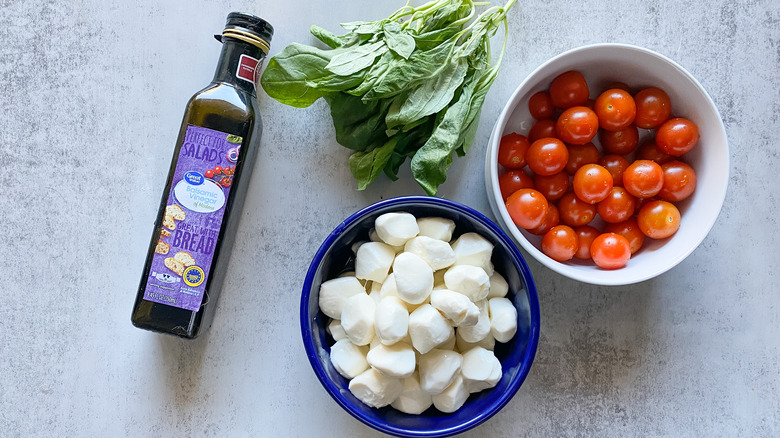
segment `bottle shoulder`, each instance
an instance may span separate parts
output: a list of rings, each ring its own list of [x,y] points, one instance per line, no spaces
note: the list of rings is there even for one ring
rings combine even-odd
[[[229,128],[233,128],[237,124],[243,124],[253,125],[257,114],[256,102],[253,96],[228,84],[222,83],[212,83],[193,95],[187,104],[184,119],[184,123],[202,126],[223,131]]]

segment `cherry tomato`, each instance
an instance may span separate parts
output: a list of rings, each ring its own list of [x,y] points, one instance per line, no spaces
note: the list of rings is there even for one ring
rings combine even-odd
[[[568,160],[568,150],[562,141],[554,138],[543,138],[533,142],[526,153],[526,160],[530,169],[538,175],[552,175],[563,170]]]
[[[227,175],[233,175],[234,171],[234,167],[225,167],[223,170],[223,172]]]
[[[205,174],[205,177],[210,179],[214,177],[214,173],[213,170],[209,169],[210,170],[206,170],[204,174]]]
[[[526,152],[530,146],[530,143],[525,136],[515,133],[511,133],[502,137],[500,143],[498,151],[498,163],[508,169],[522,169],[526,164],[525,156]]]
[[[586,203],[593,204],[600,202],[608,196],[613,186],[613,182],[612,177],[609,171],[603,167],[596,164],[585,164],[575,173],[572,185],[575,193],[578,198]]]
[[[538,174],[534,176],[534,188],[545,196],[548,201],[553,201],[557,200],[565,194],[569,187],[569,176],[564,172],[559,172],[552,175],[540,175]]]
[[[618,81],[612,83],[605,88],[605,90],[616,89],[622,90],[627,92],[632,95],[632,91],[631,89],[626,83]]]
[[[638,142],[639,136],[637,127],[632,125],[617,131],[599,130],[599,138],[603,149],[609,154],[626,155],[631,153],[636,147]]]
[[[600,233],[597,228],[587,225],[583,226],[574,227],[574,230],[578,237],[578,249],[574,256],[579,259],[584,260],[591,260],[590,248],[593,241]]]
[[[557,207],[553,204],[548,204],[548,212],[544,220],[541,225],[535,228],[526,230],[530,233],[536,235],[543,235],[555,226],[559,225],[559,213]]]
[[[635,159],[640,160],[650,160],[655,162],[661,165],[668,162],[672,161],[676,158],[672,156],[665,153],[656,146],[655,141],[649,141],[640,146],[637,151]]]
[[[657,195],[660,191],[663,185],[663,171],[660,165],[652,161],[646,160],[636,160],[623,172],[623,185],[629,193],[639,198],[648,198]]]
[[[636,106],[633,98],[628,92],[618,89],[610,89],[601,94],[596,100],[594,110],[597,116],[600,127],[606,130],[615,131],[623,129],[629,126],[634,120],[636,113]]]
[[[669,201],[680,201],[687,198],[694,192],[696,185],[696,175],[694,169],[688,165],[679,161],[672,161],[661,166],[663,171],[664,182],[661,190],[658,195],[662,200]]]
[[[631,217],[628,219],[619,223],[607,224],[605,228],[605,232],[615,233],[625,237],[628,241],[630,246],[630,250],[632,254],[636,253],[642,246],[644,242],[645,236],[640,229],[637,221],[635,217]]]
[[[577,144],[584,144],[589,142],[598,133],[599,121],[595,112],[583,106],[576,106],[566,109],[559,117],[556,124],[556,129],[557,137],[566,143]]]
[[[626,159],[619,155],[607,155],[602,157],[598,160],[598,164],[607,169],[613,177],[613,186],[623,186],[623,174],[625,170],[630,164]]]
[[[561,262],[569,260],[573,257],[577,251],[579,243],[577,234],[571,227],[564,225],[559,225],[554,227],[543,236],[542,243],[542,252],[554,260]]]
[[[556,77],[552,82],[550,86],[550,96],[555,107],[566,109],[571,107],[585,104],[589,96],[589,89],[584,77],[579,71],[568,71]]]
[[[216,166],[213,170],[213,173],[216,175],[218,175],[222,174],[223,170],[224,169],[220,166]]]
[[[567,145],[569,153],[569,158],[564,169],[569,175],[574,175],[579,168],[586,164],[593,164],[597,163],[599,156],[599,152],[595,145],[589,142],[582,145]]]
[[[221,185],[224,187],[228,187],[231,185],[232,181],[232,179],[227,177],[223,177],[221,180]]]
[[[624,267],[630,258],[631,254],[629,242],[626,238],[618,234],[612,233],[605,233],[596,237],[592,243],[590,248],[592,260],[600,267],[604,269],[616,269]]]
[[[542,224],[547,214],[548,206],[547,201],[542,194],[533,189],[520,189],[509,196],[506,202],[506,207],[509,214],[515,224],[520,227],[527,229],[536,228]]]
[[[642,233],[649,237],[656,239],[661,239],[666,238],[676,233],[680,225],[681,217],[678,209],[672,204],[666,201],[659,200],[652,201],[644,205],[637,216],[637,221]]]
[[[552,120],[539,120],[532,126],[528,134],[528,139],[530,143],[532,143],[542,138],[557,138],[557,135],[555,131],[556,122]]]
[[[656,145],[664,152],[673,156],[680,156],[688,152],[695,146],[698,141],[699,137],[698,127],[691,121],[683,118],[676,118],[665,121],[659,128],[656,133]]]
[[[550,94],[545,91],[540,91],[531,96],[528,103],[530,113],[533,118],[538,120],[549,119],[554,115],[554,106]]]
[[[597,208],[598,215],[606,222],[611,223],[617,223],[628,219],[634,214],[635,208],[635,198],[631,195],[622,187],[612,187],[607,197],[598,203]]]
[[[534,188],[533,180],[522,170],[514,170],[505,173],[499,176],[499,186],[503,199],[506,201],[511,194],[521,189],[528,188]]]
[[[656,128],[668,119],[671,113],[671,102],[669,96],[662,90],[655,87],[640,90],[634,97],[636,108],[636,115],[633,123],[639,128],[648,129]]]
[[[572,192],[568,192],[559,199],[557,206],[561,223],[574,227],[579,226],[586,225],[592,221],[595,217],[597,209],[596,205],[589,204],[581,200]]]

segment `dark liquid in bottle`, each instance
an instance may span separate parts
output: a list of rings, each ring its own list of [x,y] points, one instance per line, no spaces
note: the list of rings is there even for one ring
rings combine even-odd
[[[187,104],[160,206],[132,316],[132,322],[137,327],[192,339],[210,324],[218,295],[224,280],[228,261],[235,238],[235,231],[246,194],[259,143],[262,127],[257,108],[255,89],[255,74],[267,52],[273,29],[262,19],[245,14],[231,13],[221,40],[224,45],[212,84],[194,95]]]

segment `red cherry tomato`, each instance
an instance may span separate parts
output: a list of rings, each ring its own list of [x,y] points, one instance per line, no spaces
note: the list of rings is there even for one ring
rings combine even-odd
[[[539,120],[532,126],[528,134],[528,139],[530,143],[532,143],[542,138],[557,138],[557,135],[555,131],[556,122],[552,120]]]
[[[637,216],[637,221],[642,233],[649,237],[656,239],[661,239],[669,237],[677,232],[680,225],[681,217],[678,209],[672,204],[666,201],[657,200],[649,202],[642,207]]]
[[[214,173],[213,170],[210,169],[205,171],[205,177],[210,179],[214,177]]]
[[[613,177],[613,186],[623,186],[623,174],[625,170],[630,164],[626,159],[619,155],[607,155],[602,157],[598,160],[598,164],[607,169]]]
[[[567,145],[569,153],[569,158],[564,169],[569,175],[574,175],[579,168],[586,164],[594,164],[598,162],[599,156],[599,152],[595,145],[591,142],[580,145]]]
[[[515,170],[504,173],[499,177],[499,186],[503,199],[506,201],[511,194],[521,189],[528,188],[533,188],[534,186],[533,180],[522,170]]]
[[[557,205],[561,224],[562,223],[573,227],[586,225],[592,221],[595,217],[597,209],[596,205],[589,204],[581,200],[572,192],[568,192],[561,197]]]
[[[522,169],[526,164],[525,156],[526,152],[530,146],[530,143],[525,136],[515,133],[511,133],[502,137],[500,143],[498,151],[498,163],[508,169]]]
[[[543,236],[542,243],[542,252],[554,260],[561,262],[569,260],[574,257],[579,245],[578,237],[574,230],[570,227],[565,225],[559,225],[554,227]]]
[[[527,231],[532,234],[537,235],[543,235],[555,226],[559,225],[559,213],[557,207],[553,204],[548,204],[548,212],[543,221],[541,225],[535,228],[529,229]]]
[[[219,175],[222,174],[223,170],[224,169],[220,166],[216,166],[213,170],[213,171],[215,175]]]
[[[540,91],[531,96],[528,103],[530,113],[533,118],[538,120],[549,119],[554,115],[554,106],[550,94],[545,91]]]
[[[591,260],[590,248],[593,241],[600,233],[597,228],[587,225],[581,226],[575,227],[574,230],[578,237],[578,249],[574,256],[575,257],[582,260]]]
[[[594,111],[582,106],[577,106],[566,109],[559,117],[556,124],[556,129],[557,137],[566,143],[575,144],[584,144],[590,142],[598,131],[599,125],[599,121]]]
[[[608,196],[613,186],[613,182],[612,177],[608,170],[603,167],[596,164],[586,164],[575,173],[572,185],[575,193],[578,198],[586,203],[593,204],[600,202]]]
[[[663,170],[657,163],[647,160],[636,160],[623,172],[623,185],[630,194],[639,198],[648,198],[657,195],[660,191],[663,185]]]
[[[589,88],[583,75],[577,71],[568,71],[561,74],[554,79],[550,86],[550,95],[554,106],[563,109],[585,104],[589,96]]]
[[[674,118],[663,123],[658,129],[656,133],[656,144],[664,153],[674,156],[680,156],[688,152],[695,146],[698,141],[699,137],[698,127],[691,121],[683,118]]]
[[[597,208],[598,215],[606,222],[611,223],[617,223],[628,219],[634,214],[635,208],[635,198],[631,195],[622,187],[612,187],[607,197],[598,203]]]
[[[509,214],[515,224],[520,227],[527,229],[536,228],[542,224],[547,214],[548,204],[543,195],[537,191],[532,189],[521,189],[510,195],[506,202],[506,207]]]
[[[612,83],[605,88],[605,91],[612,89],[617,89],[625,91],[630,94],[633,94],[631,89],[626,83],[618,81]]]
[[[674,157],[665,153],[656,146],[655,141],[650,141],[645,143],[637,149],[635,160],[647,160],[654,161],[660,165],[674,160]]]
[[[624,267],[630,258],[631,254],[629,242],[625,237],[614,233],[604,233],[595,238],[591,245],[590,249],[593,260],[598,266],[604,269],[616,269]]]
[[[568,160],[568,150],[562,141],[554,138],[542,138],[532,143],[526,154],[526,160],[530,169],[538,175],[552,175],[563,170]]]
[[[560,199],[567,191],[569,187],[569,175],[564,172],[559,172],[552,175],[535,175],[534,180],[534,188],[545,196],[548,201],[554,201]]]
[[[223,172],[227,175],[233,175],[234,171],[234,167],[225,167],[223,170]]]
[[[601,94],[596,100],[594,110],[597,116],[600,127],[606,130],[615,131],[623,129],[629,126],[634,120],[636,113],[636,106],[633,98],[628,92],[618,89],[610,89]]]
[[[631,153],[636,147],[638,142],[639,136],[637,127],[632,125],[617,131],[599,130],[599,138],[603,149],[609,154],[626,155]]]
[[[648,129],[656,128],[668,119],[671,113],[671,102],[669,96],[662,90],[655,87],[640,90],[634,97],[636,108],[636,115],[633,123],[639,128]]]
[[[221,185],[224,187],[228,187],[231,185],[232,181],[232,179],[227,177],[223,177],[221,180]]]
[[[677,161],[663,164],[662,166],[664,182],[661,190],[658,194],[659,198],[666,201],[680,201],[690,196],[694,191],[696,187],[696,174],[693,168],[683,162]]]
[[[631,217],[628,219],[619,223],[607,224],[605,228],[605,232],[614,233],[618,234],[624,237],[628,240],[630,246],[630,250],[632,254],[636,253],[642,246],[644,242],[645,236],[640,229],[637,221],[635,217]]]

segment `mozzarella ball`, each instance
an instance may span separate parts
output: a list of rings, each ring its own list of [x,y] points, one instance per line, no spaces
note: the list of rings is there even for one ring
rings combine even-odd
[[[375,229],[378,237],[384,242],[393,246],[402,246],[410,239],[419,233],[419,229],[415,217],[408,213],[403,213],[391,212],[379,216],[375,221]]]
[[[461,325],[475,325],[478,321],[479,313],[479,309],[466,295],[446,289],[440,289],[431,291],[431,305],[442,313],[448,319],[452,322],[453,326],[457,327]]]
[[[419,364],[420,382],[423,390],[432,395],[440,394],[443,391],[451,384],[460,373],[462,362],[462,354],[449,350],[434,349],[420,357]]]
[[[338,341],[347,338],[347,335],[340,322],[340,320],[334,319],[329,323],[328,327],[328,331],[331,335],[333,337],[334,341]]]
[[[469,393],[478,392],[495,386],[501,378],[502,374],[501,364],[492,351],[478,346],[463,353],[463,361],[461,371],[462,376]]]
[[[442,241],[449,242],[455,229],[455,224],[453,220],[437,217],[428,217],[417,219],[417,222],[420,236],[425,236]]]
[[[319,298],[319,309],[326,315],[332,318],[336,319],[340,318],[345,301],[350,297],[361,293],[365,294],[365,288],[356,277],[351,276],[332,279],[324,282],[320,285]]]
[[[448,267],[454,264],[456,259],[455,254],[450,245],[446,242],[425,236],[416,236],[405,243],[404,251],[416,255],[426,262],[434,271],[440,270]]]
[[[431,395],[422,390],[419,381],[419,375],[416,371],[413,375],[402,380],[403,390],[396,400],[391,403],[392,407],[404,413],[416,415],[420,414],[429,408],[432,404],[432,400]]]
[[[453,329],[451,325],[444,316],[428,303],[421,306],[412,313],[409,318],[409,332],[414,348],[421,353],[424,354],[448,340],[453,333]]]
[[[346,300],[341,315],[341,324],[351,342],[359,346],[369,344],[372,339],[375,335],[374,326],[374,321],[376,305],[374,300],[365,293],[352,296]]]
[[[490,285],[488,294],[487,298],[501,297],[505,297],[508,292],[508,284],[506,280],[498,272],[494,272],[489,279]]]
[[[405,301],[411,304],[418,304],[423,302],[429,295],[433,286],[433,271],[426,262],[416,255],[404,252],[398,255],[392,265],[398,296]]]
[[[398,397],[404,389],[400,379],[384,376],[373,368],[369,368],[351,380],[349,384],[349,389],[357,398],[370,407],[380,408],[388,405]]]
[[[380,344],[370,350],[367,355],[367,360],[368,364],[384,375],[390,377],[403,378],[411,376],[415,369],[416,364],[415,353],[410,345],[400,342],[390,345]]]
[[[384,345],[392,345],[407,336],[409,323],[409,314],[404,303],[398,298],[394,296],[387,296],[379,301],[376,307],[374,325],[377,336]]]
[[[489,277],[485,271],[479,267],[468,265],[455,265],[447,270],[444,276],[445,285],[449,289],[466,295],[472,302],[476,302],[485,299],[489,290]]]
[[[461,235],[452,245],[453,251],[455,252],[457,265],[469,265],[481,267],[484,271],[489,271],[489,276],[493,271],[491,260],[493,244],[483,237],[476,233],[471,232]]]
[[[331,347],[330,358],[335,369],[344,377],[348,379],[352,379],[370,367],[366,358],[367,348],[358,346],[352,343],[347,339],[343,339],[338,341]]]
[[[470,326],[462,326],[457,329],[459,334],[466,342],[476,343],[482,340],[491,333],[490,319],[488,309],[488,305],[486,300],[479,301],[481,302],[476,303],[480,312],[477,324]]]
[[[517,330],[517,310],[510,300],[506,298],[491,298],[488,302],[490,320],[491,332],[494,338],[499,342],[508,342],[515,334]]]
[[[444,391],[439,394],[432,396],[432,401],[435,407],[440,411],[446,413],[452,413],[460,409],[468,398],[469,392],[461,375],[457,375],[454,381]]]
[[[389,246],[383,243],[377,242],[368,242],[358,247],[355,263],[356,278],[360,279],[371,280],[381,283],[385,280],[395,257],[395,251]]]

